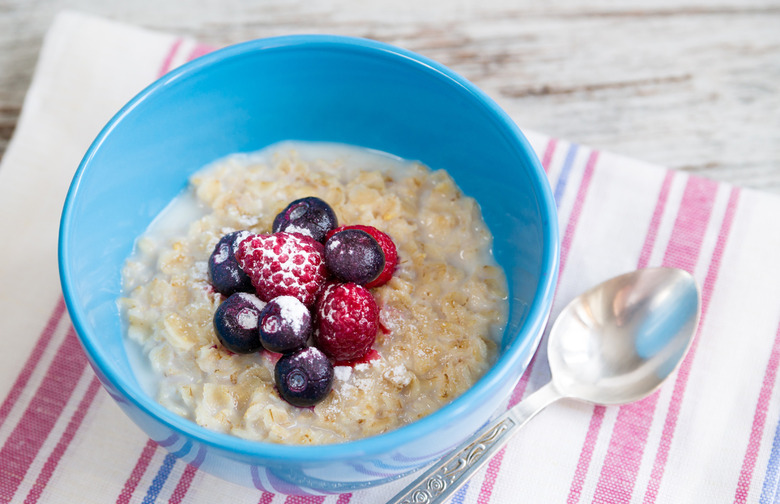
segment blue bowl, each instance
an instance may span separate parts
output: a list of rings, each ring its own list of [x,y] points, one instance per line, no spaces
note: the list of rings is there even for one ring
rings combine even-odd
[[[418,469],[449,450],[487,421],[505,402],[538,345],[550,309],[557,276],[559,249],[556,210],[546,178],[529,144],[511,119],[488,97],[463,78],[435,62],[405,50],[368,40],[331,36],[291,36],[252,41],[216,51],[170,72],[135,97],[111,119],[89,148],[74,177],[62,213],[59,247],[60,275],[68,310],[89,360],[104,387],[125,411],[150,437],[187,462],[230,481],[268,491],[292,494],[318,494],[353,491],[391,481]],[[339,142],[378,150],[447,170],[465,193],[477,199],[494,237],[494,255],[507,274],[509,286],[509,315],[497,363],[466,393],[442,409],[414,423],[382,435],[337,445],[289,446],[249,441],[207,430],[164,409],[142,389],[131,368],[123,341],[123,323],[116,303],[121,291],[121,270],[135,240],[166,205],[185,188],[189,176],[208,163],[232,153],[256,151],[282,140]]]

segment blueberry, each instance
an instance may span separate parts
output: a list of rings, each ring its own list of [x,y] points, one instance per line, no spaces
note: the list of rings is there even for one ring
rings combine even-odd
[[[305,197],[292,202],[281,212],[275,217],[272,228],[274,233],[278,232],[299,233],[312,237],[316,241],[323,243],[328,232],[338,226],[337,218],[332,208],[324,201],[316,197]]]
[[[379,243],[371,235],[364,231],[356,229],[346,229],[335,233],[329,238],[325,245],[325,261],[328,268],[337,278],[346,283],[353,283],[364,285],[376,279],[382,272],[385,266],[385,256]]]
[[[259,330],[261,342],[266,349],[279,353],[286,353],[304,347],[312,331],[312,320],[308,309],[303,303],[293,296],[283,295],[270,300],[260,314]]]
[[[334,373],[333,366],[324,353],[315,347],[306,347],[295,352],[283,355],[277,362],[275,366],[275,375],[276,385],[281,397],[294,406],[305,407],[311,406],[323,400],[331,390]]]
[[[224,236],[220,239],[210,257],[208,263],[210,281],[216,290],[226,296],[239,292],[252,292],[253,288],[250,277],[241,269],[235,256],[235,252],[240,242],[251,233],[247,231],[235,231]]]
[[[215,330],[220,341],[224,347],[235,353],[251,353],[259,351],[262,347],[259,336],[259,326],[260,314],[265,306],[264,302],[252,294],[240,292],[232,295],[220,304],[215,313],[213,321]]]

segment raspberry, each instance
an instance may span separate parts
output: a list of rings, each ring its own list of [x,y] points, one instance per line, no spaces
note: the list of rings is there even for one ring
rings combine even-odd
[[[313,305],[316,300],[316,295],[326,280],[327,272],[324,261],[322,244],[303,235],[280,232],[269,235],[251,235],[240,242],[236,254],[240,266],[249,276],[259,298],[266,302],[278,296],[287,295],[293,296],[307,306]]]
[[[339,284],[333,283],[325,288],[317,304],[317,330],[314,337],[315,345],[336,361],[348,361],[362,358],[370,349],[377,334],[379,309],[371,293],[364,287],[353,283]]]
[[[372,236],[379,244],[385,256],[385,264],[384,268],[378,277],[365,285],[368,288],[378,287],[388,282],[392,277],[398,261],[397,249],[391,238],[385,233],[372,226],[360,225],[348,225],[339,227],[329,232],[326,237],[326,241],[336,233],[348,229],[355,229],[363,231]]]

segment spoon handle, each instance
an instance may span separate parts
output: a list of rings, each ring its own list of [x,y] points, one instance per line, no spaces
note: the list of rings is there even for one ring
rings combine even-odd
[[[499,450],[503,447],[513,434],[539,412],[553,402],[563,397],[551,381],[478,431],[450,453],[436,462],[419,477],[390,500],[387,504],[431,504],[443,502],[459,488]]]

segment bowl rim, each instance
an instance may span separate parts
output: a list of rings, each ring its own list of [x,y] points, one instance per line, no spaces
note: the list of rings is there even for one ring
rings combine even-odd
[[[75,173],[66,197],[61,218],[58,247],[60,278],[64,299],[81,344],[102,375],[135,407],[176,433],[240,458],[281,460],[292,463],[316,463],[348,460],[387,453],[427,436],[472,410],[474,405],[505,381],[514,366],[526,366],[539,344],[551,307],[558,274],[560,255],[557,214],[552,192],[540,163],[530,144],[513,120],[489,97],[468,80],[441,64],[417,53],[375,40],[338,35],[304,34],[256,39],[219,49],[184,64],[159,78],[132,98],[105,125],[87,150]],[[530,177],[542,211],[546,214],[546,224],[543,228],[542,274],[532,302],[528,307],[525,321],[518,333],[536,333],[516,338],[496,363],[469,389],[450,403],[417,421],[381,434],[342,443],[319,445],[288,445],[249,440],[207,429],[166,409],[142,391],[140,386],[130,383],[116,372],[94,341],[96,337],[85,322],[85,313],[76,302],[67,246],[71,238],[71,219],[81,179],[102,144],[118,124],[138,106],[162,88],[221,62],[261,51],[291,49],[303,50],[318,49],[366,54],[390,60],[396,64],[412,65],[449,85],[458,87],[484,109],[497,128],[523,156],[529,158],[529,164],[534,173]],[[526,356],[523,350],[529,343],[531,337],[531,352]]]

